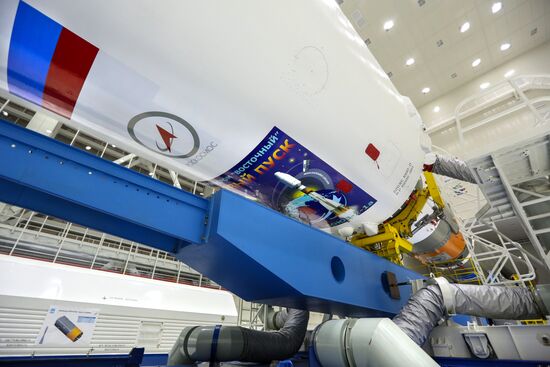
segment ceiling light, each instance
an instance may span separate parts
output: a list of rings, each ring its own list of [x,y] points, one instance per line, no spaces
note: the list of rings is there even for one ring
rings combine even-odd
[[[497,13],[498,12],[502,9],[502,3],[500,2],[495,2],[494,4],[493,2],[491,9],[493,14]]]
[[[514,76],[515,70],[513,69],[509,70],[504,74],[505,79],[506,78],[508,78],[512,76],[513,74]]]
[[[87,150],[91,150],[91,146],[86,146],[85,149]]]
[[[485,82],[481,84],[480,87],[482,90],[487,89],[490,85],[490,83],[489,82]]]
[[[440,110],[440,106],[436,106],[433,108],[433,112],[438,113]]]
[[[8,112],[7,111],[3,111],[2,113],[4,116],[8,116]]]
[[[115,144],[111,144],[112,147],[115,148],[116,148],[116,145]]]
[[[479,58],[475,59],[472,63],[472,67],[477,67],[481,62],[481,60],[482,59]]]
[[[423,88],[421,91],[423,94],[426,94],[430,92],[430,88],[428,87]]]
[[[470,23],[468,22],[463,23],[460,27],[460,32],[463,33],[469,30],[470,28]]]
[[[393,20],[389,20],[384,23],[383,27],[385,31],[388,31],[394,27],[394,22]]]
[[[51,129],[47,129],[46,132],[46,133],[51,134],[52,132],[52,130]]]
[[[505,51],[509,49],[511,46],[511,44],[509,43],[504,43],[500,45],[500,49],[501,51]]]
[[[410,58],[406,60],[406,66],[410,66],[414,64],[415,63],[415,59],[414,58]]]

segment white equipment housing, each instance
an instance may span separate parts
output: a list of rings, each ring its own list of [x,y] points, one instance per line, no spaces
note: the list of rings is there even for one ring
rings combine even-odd
[[[0,322],[10,327],[0,329],[0,356],[112,354],[126,354],[134,347],[145,347],[145,353],[167,354],[183,327],[196,324],[213,325],[237,325],[237,312],[233,297],[228,291],[204,288],[100,271],[9,256],[0,255],[0,279],[9,280],[0,282]],[[98,309],[97,321],[89,345],[81,346],[55,346],[39,345],[38,338],[48,311],[52,305],[76,309]]]

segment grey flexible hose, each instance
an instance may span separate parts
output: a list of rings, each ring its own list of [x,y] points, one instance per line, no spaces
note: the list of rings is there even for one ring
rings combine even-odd
[[[538,306],[532,293],[527,288],[513,287],[486,286],[453,284],[449,284],[455,307],[455,313],[460,314],[499,319],[533,319],[542,317],[544,313]],[[447,317],[446,306],[443,299],[443,295],[439,285],[429,285],[415,293],[397,316],[393,320],[409,337],[419,345],[423,345],[432,330],[439,322]]]
[[[284,325],[288,316],[288,311],[287,309],[283,309],[279,311],[274,313],[273,318],[273,326],[275,330],[280,330]]]
[[[470,170],[464,161],[452,157],[448,157],[437,154],[436,159],[431,169],[432,172],[438,174],[464,181],[476,184],[476,181]]]
[[[309,311],[290,309],[282,315],[286,315],[286,319],[281,329],[277,331],[260,331],[234,326],[204,326],[188,327],[184,329],[178,338],[169,355],[168,364],[170,366],[193,363],[197,361],[232,361],[255,362],[269,362],[273,360],[283,360],[294,356],[301,346],[306,334],[309,317]]]

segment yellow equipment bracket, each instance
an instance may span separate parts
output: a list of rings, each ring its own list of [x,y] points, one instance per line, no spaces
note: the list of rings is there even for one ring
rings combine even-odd
[[[356,238],[352,239],[352,244],[365,249],[378,255],[389,259],[389,260],[398,264],[401,264],[401,253],[406,252],[410,252],[412,249],[412,244],[401,237],[395,227],[386,222],[382,227],[383,227],[379,234],[372,236],[364,236],[360,238]]]
[[[439,190],[432,172],[426,172],[425,170],[424,175],[426,181],[427,187],[427,188],[432,199],[440,209],[443,209],[445,205]]]
[[[439,208],[443,208],[444,204],[435,180],[431,172],[424,172],[426,183],[426,187],[414,192],[403,210],[397,215],[379,227],[379,233],[373,236],[357,235],[352,238],[351,243],[356,246],[360,247],[375,253],[380,256],[384,257],[395,263],[402,265],[402,259],[401,254],[412,251],[413,245],[404,238],[412,237],[412,231],[411,226],[417,219],[422,209],[430,197]]]

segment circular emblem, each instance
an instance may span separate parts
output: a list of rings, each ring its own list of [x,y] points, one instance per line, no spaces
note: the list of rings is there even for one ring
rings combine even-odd
[[[133,140],[148,149],[164,156],[175,158],[188,158],[196,154],[200,146],[200,140],[195,128],[181,117],[169,113],[157,111],[151,111],[139,114],[135,116],[129,121],[127,129],[129,134]]]

